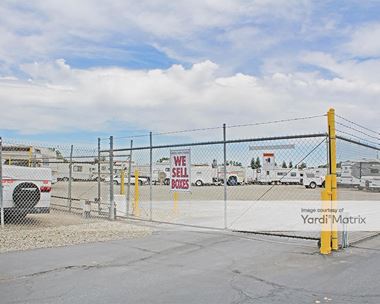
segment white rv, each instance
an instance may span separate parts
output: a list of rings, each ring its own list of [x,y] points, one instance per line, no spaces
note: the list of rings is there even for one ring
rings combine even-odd
[[[3,165],[3,178],[2,182],[3,186],[3,200],[4,212],[6,216],[13,216],[19,218],[24,218],[27,214],[40,213],[50,213],[51,187],[51,182],[52,178],[51,169],[45,168],[26,167]]]
[[[346,187],[354,187],[356,182],[355,179],[352,174],[352,166],[356,163],[352,161],[346,161],[341,163],[341,173],[337,180],[339,186]],[[356,186],[359,186],[359,184],[356,184]]]
[[[352,174],[355,182],[359,184],[359,189],[375,190],[379,190],[378,186],[380,182],[380,160],[374,160],[364,159],[354,163],[352,167]]]
[[[356,187],[360,189],[377,190],[380,178],[380,160],[361,159],[363,160],[342,162],[341,169],[341,174],[338,179],[339,186]]]
[[[297,185],[302,184],[304,176],[304,172],[301,170],[294,168],[295,169],[289,168],[282,168],[274,167],[276,168],[257,169],[258,174],[257,175],[257,183],[262,184],[277,184],[292,185],[290,184]]]
[[[72,171],[71,176],[73,181],[88,181],[93,179],[93,177],[95,170],[95,165],[90,163],[73,163],[72,166]],[[68,162],[57,163],[57,167],[58,169],[56,175],[58,181],[67,181],[69,180],[70,172],[70,166]]]

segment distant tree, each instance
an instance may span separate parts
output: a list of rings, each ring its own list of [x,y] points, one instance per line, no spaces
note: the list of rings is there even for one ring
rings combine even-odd
[[[293,164],[291,160],[289,163],[289,167],[288,165],[289,168],[293,168]]]
[[[256,169],[261,168],[261,164],[260,159],[258,156],[256,159]]]
[[[302,162],[299,166],[299,170],[300,168],[301,170],[307,168],[307,164],[303,162],[303,164]]]
[[[251,164],[250,165],[252,169],[256,169],[256,163],[254,158],[251,159]]]
[[[287,168],[287,165],[285,161],[283,161],[282,166],[282,168]]]
[[[163,157],[157,161],[160,163],[162,163],[169,160],[169,158],[167,157]]]

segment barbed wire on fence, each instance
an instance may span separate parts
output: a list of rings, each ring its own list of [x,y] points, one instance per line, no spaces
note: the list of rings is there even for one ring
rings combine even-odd
[[[342,130],[336,129],[337,132],[353,137],[360,140],[371,144],[378,145],[380,146],[380,143],[378,142],[374,142],[370,140],[366,139],[363,138],[356,135]]]
[[[337,117],[345,121],[355,125],[359,127],[375,134],[380,135],[380,132],[378,131],[373,130],[367,127],[357,123],[353,121],[343,117],[337,114],[336,113],[336,117]]]

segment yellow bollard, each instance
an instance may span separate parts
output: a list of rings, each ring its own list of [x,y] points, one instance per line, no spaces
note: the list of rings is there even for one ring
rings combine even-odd
[[[134,202],[133,215],[138,217],[140,216],[139,201],[139,184],[138,180],[139,174],[138,170],[135,170],[134,174],[135,184],[134,198]]]
[[[330,172],[331,176],[331,193],[332,191],[331,198],[332,202],[331,207],[336,210],[338,205],[337,202],[337,185],[336,168],[337,164],[336,153],[336,140],[335,117],[335,111],[332,107],[328,112],[328,123],[329,145]],[[334,223],[332,227],[332,250],[338,250],[339,245],[338,236],[338,232],[337,223]]]
[[[331,252],[331,219],[329,216],[332,214],[329,212],[324,212],[323,211],[322,216],[329,220],[323,224],[322,225],[321,238],[320,253],[323,254],[330,254]],[[325,188],[321,192],[322,205],[322,209],[329,209],[331,206],[331,175],[327,175],[325,179]]]
[[[173,205],[173,211],[174,213],[178,213],[178,204],[179,194],[178,192],[174,192],[173,195],[174,204]]]
[[[124,195],[125,193],[125,172],[123,168],[120,172],[121,179],[120,184],[120,195]]]

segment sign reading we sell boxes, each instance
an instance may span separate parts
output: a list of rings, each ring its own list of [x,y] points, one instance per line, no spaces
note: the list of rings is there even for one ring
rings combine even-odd
[[[170,187],[171,191],[178,192],[191,192],[191,163],[190,156],[191,154],[190,149],[183,149],[179,150],[170,150]]]

